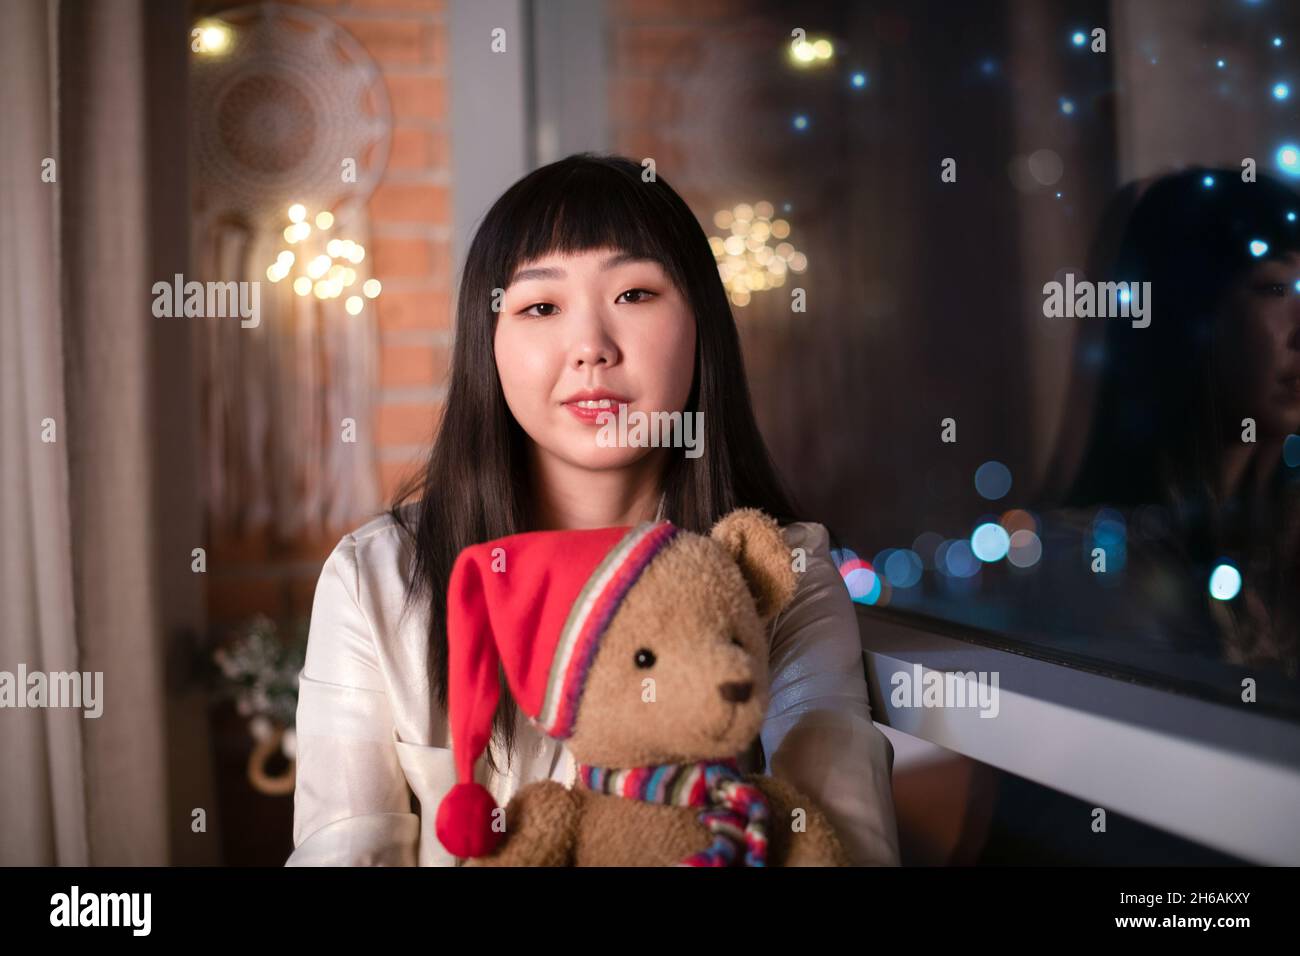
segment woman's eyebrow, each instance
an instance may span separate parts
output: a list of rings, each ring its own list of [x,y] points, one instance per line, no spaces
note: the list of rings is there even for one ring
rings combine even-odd
[[[540,279],[560,279],[565,278],[567,274],[563,269],[556,267],[532,267],[519,270],[512,276],[507,286],[513,285],[521,281]],[[626,252],[622,252],[609,256],[601,265],[601,270],[605,271],[624,264],[639,262],[646,262],[658,265],[658,261],[649,257]]]

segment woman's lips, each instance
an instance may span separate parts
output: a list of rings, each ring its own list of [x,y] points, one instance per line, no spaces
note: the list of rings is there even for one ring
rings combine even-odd
[[[605,421],[599,417],[605,415],[618,415],[619,404],[626,404],[625,400],[606,398],[604,399],[576,400],[565,402],[564,407],[580,422],[587,425],[596,426],[602,425]]]

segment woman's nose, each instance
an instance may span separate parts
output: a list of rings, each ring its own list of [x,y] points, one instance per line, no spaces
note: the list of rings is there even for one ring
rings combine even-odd
[[[576,340],[571,350],[571,365],[578,370],[615,365],[619,360],[619,352],[616,345],[599,325],[593,325]]]

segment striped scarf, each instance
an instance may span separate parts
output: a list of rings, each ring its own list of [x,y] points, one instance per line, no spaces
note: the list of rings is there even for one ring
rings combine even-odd
[[[577,778],[582,785],[595,792],[668,805],[705,808],[698,814],[699,821],[712,833],[713,841],[709,847],[683,860],[678,866],[718,867],[766,865],[769,804],[760,789],[745,781],[735,758],[681,764],[665,764],[614,770],[583,764],[578,765]]]

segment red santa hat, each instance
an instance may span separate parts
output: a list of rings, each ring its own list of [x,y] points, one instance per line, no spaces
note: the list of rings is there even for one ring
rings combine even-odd
[[[679,530],[667,521],[626,528],[524,533],[469,547],[458,556],[449,581],[447,620],[449,656],[448,716],[458,781],[439,803],[435,830],[442,845],[459,858],[481,856],[492,851],[503,835],[492,827],[492,814],[498,808],[490,792],[472,779],[475,764],[488,745],[499,696],[499,665],[515,700],[532,724],[554,739],[565,739],[572,733],[585,680],[601,639],[623,598],[656,555],[665,548]]]

